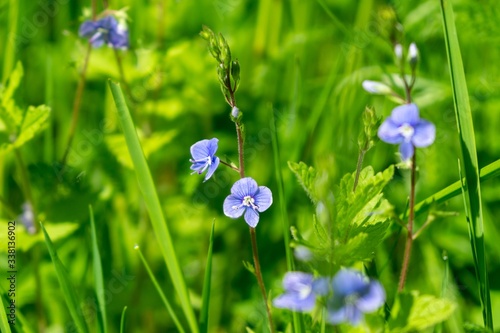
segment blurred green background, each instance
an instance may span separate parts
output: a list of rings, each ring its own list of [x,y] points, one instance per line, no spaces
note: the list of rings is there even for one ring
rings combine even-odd
[[[325,171],[334,183],[347,172],[354,171],[358,154],[357,139],[365,106],[374,106],[379,115],[387,116],[396,104],[384,97],[368,95],[361,87],[361,81],[399,72],[394,64],[393,42],[416,43],[420,53],[414,99],[423,117],[437,124],[436,143],[418,152],[419,170],[417,202],[458,180],[460,154],[438,1],[259,0],[133,0],[108,2],[111,9],[128,8],[131,49],[119,52],[124,64],[125,76],[135,101],[129,105],[141,138],[194,305],[199,307],[211,224],[215,220],[216,231],[209,326],[211,332],[243,332],[246,326],[265,331],[265,311],[255,278],[245,269],[241,261],[251,261],[250,237],[244,220],[230,220],[222,214],[222,204],[238,174],[221,166],[212,180],[202,184],[202,176],[190,175],[189,146],[201,139],[219,137],[218,156],[238,160],[235,131],[217,81],[216,66],[199,34],[203,24],[224,35],[241,67],[241,84],[236,96],[246,128],[246,173],[278,194],[274,168],[281,168],[285,183],[285,199],[291,224],[302,230],[309,230],[315,210],[287,166],[287,161],[303,161]],[[47,104],[52,108],[49,128],[19,150],[27,166],[38,220],[44,222],[88,312],[87,320],[94,328],[95,316],[88,204],[94,207],[105,282],[109,289],[106,300],[110,333],[118,331],[122,307],[127,305],[127,332],[163,332],[176,331],[133,247],[138,243],[168,296],[173,291],[130,161],[107,82],[121,79],[112,49],[105,47],[92,51],[77,131],[68,159],[69,167],[63,170],[58,165],[66,145],[76,87],[88,42],[78,37],[78,28],[90,8],[90,1],[48,0],[1,0],[0,5],[0,68],[3,85],[18,60],[23,64],[25,75],[15,97],[19,106]],[[500,5],[495,1],[462,0],[453,2],[472,107],[480,167],[497,160],[500,154],[499,130],[500,126]],[[443,329],[454,333],[464,322],[483,323],[462,198],[458,197],[436,209],[457,212],[456,216],[436,220],[416,242],[407,287],[440,296],[444,269],[448,264],[453,281],[447,293],[460,306]],[[48,333],[68,331],[69,314],[41,234],[29,235],[21,225],[17,229],[17,310],[36,331],[45,326]],[[266,286],[274,297],[280,292],[281,279],[286,269],[282,219],[277,204],[263,214],[256,232]],[[494,179],[482,184],[486,247],[490,273],[494,320],[500,318],[500,223],[500,180]],[[0,193],[5,202],[0,206],[1,270],[7,271],[5,237],[8,220],[16,219],[24,202],[21,171],[11,151],[0,156]],[[397,284],[404,242],[394,245],[398,234],[391,234],[377,254],[376,260],[386,290]],[[386,193],[398,212],[404,212],[409,186],[408,172],[398,170]],[[397,161],[396,148],[381,142],[366,155],[365,165],[371,164],[378,171]],[[281,157],[280,166],[274,164],[271,142],[271,112],[275,112]],[[281,330],[290,319],[289,311],[273,310]],[[40,262],[38,276],[33,262]],[[36,279],[43,288],[36,290]]]

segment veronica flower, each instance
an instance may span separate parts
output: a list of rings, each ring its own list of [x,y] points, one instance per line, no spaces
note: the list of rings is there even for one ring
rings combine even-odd
[[[213,138],[209,140],[202,140],[192,145],[190,149],[192,157],[189,161],[194,164],[190,167],[193,171],[192,174],[196,173],[200,174],[208,170],[205,176],[204,182],[208,180],[213,174],[219,165],[220,159],[214,155],[218,148],[218,138]]]
[[[118,22],[114,16],[107,16],[96,21],[89,20],[84,22],[80,27],[79,34],[82,37],[88,38],[93,47],[97,48],[105,44],[116,49],[126,49],[129,45],[129,36],[127,26]]]
[[[314,279],[312,274],[301,272],[289,272],[285,274],[283,281],[283,286],[285,290],[284,294],[278,297],[273,300],[273,305],[278,308],[285,308],[290,310],[303,312],[312,310],[315,306],[316,297],[322,295],[328,294],[328,280],[324,278]]]
[[[385,120],[379,128],[378,133],[379,138],[386,143],[395,144],[400,144],[399,150],[404,162],[409,159],[414,155],[414,147],[426,147],[432,144],[435,139],[435,126],[430,122],[419,117],[419,110],[415,104],[406,104],[394,108],[390,117]]]
[[[363,314],[373,312],[382,306],[385,301],[385,292],[381,284],[376,281],[371,281],[356,270],[348,269],[343,269],[336,274],[332,281],[333,296],[327,302],[327,320],[333,324],[337,324],[345,322],[349,322],[353,325],[358,325],[363,318]]]
[[[250,227],[255,228],[259,220],[259,213],[268,209],[272,203],[272,193],[269,188],[262,186],[258,186],[255,180],[249,177],[247,177],[239,180],[232,186],[230,195],[225,200],[223,206],[224,214],[229,217],[234,218],[240,218],[244,213],[244,218],[246,222]]]

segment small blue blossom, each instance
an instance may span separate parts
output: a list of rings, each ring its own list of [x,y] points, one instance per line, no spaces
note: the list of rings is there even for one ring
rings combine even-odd
[[[18,216],[18,218],[25,227],[27,230],[29,234],[33,234],[37,231],[36,230],[34,223],[35,223],[35,218],[32,206],[29,202],[25,202],[22,206],[22,214]]]
[[[283,281],[283,288],[285,289],[285,293],[273,300],[273,305],[278,308],[285,308],[290,310],[303,312],[312,310],[315,306],[316,296],[326,295],[328,292],[328,280],[324,278],[314,279],[312,274],[301,272],[289,272],[285,274]]]
[[[84,22],[80,27],[79,34],[82,37],[88,38],[93,47],[97,48],[105,44],[115,49],[126,49],[129,45],[129,34],[126,25],[119,23],[114,16],[107,16],[96,21],[89,20]]]
[[[409,159],[414,155],[414,147],[426,147],[432,144],[435,139],[435,126],[430,122],[419,117],[419,110],[415,104],[406,104],[394,108],[390,117],[385,120],[379,128],[378,133],[379,138],[386,143],[395,144],[400,144],[399,150],[404,162]]]
[[[205,176],[204,182],[208,180],[213,174],[219,165],[220,159],[214,155],[218,148],[218,138],[213,138],[209,140],[202,140],[192,145],[190,149],[192,157],[189,161],[194,164],[190,167],[193,171],[192,174],[196,173],[200,174],[208,170]]]
[[[234,218],[240,218],[244,213],[244,218],[246,222],[250,227],[255,228],[259,220],[259,213],[268,209],[272,203],[272,193],[269,188],[262,186],[258,186],[255,180],[249,177],[247,177],[239,180],[232,186],[230,195],[225,200],[223,206],[224,214],[229,217]]]
[[[359,272],[351,269],[343,269],[336,274],[332,281],[333,296],[327,302],[327,320],[333,324],[339,324],[347,321],[353,325],[359,324],[363,318],[364,313],[374,312],[384,304],[385,300],[385,292],[381,284],[376,281],[370,281]]]

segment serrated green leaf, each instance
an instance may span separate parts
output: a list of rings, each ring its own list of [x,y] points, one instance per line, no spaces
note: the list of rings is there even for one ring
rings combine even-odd
[[[0,118],[5,124],[9,132],[17,132],[18,128],[22,122],[23,116],[22,111],[15,103],[14,99],[13,99],[15,91],[19,85],[23,76],[23,68],[21,62],[18,62],[13,70],[10,75],[9,80],[7,84],[5,89],[1,92],[0,101],[1,99],[0,112]]]
[[[302,186],[311,200],[316,204],[319,200],[316,188],[317,172],[313,167],[309,166],[302,162],[297,163],[288,161],[288,166],[296,176],[299,182]]]
[[[18,136],[14,143],[14,147],[18,148],[38,134],[42,132],[47,126],[50,113],[50,107],[45,105],[41,105],[36,107],[33,106],[29,106],[24,117]]]
[[[425,329],[433,326],[447,319],[452,314],[455,309],[455,304],[449,300],[445,299],[441,299],[431,295],[420,295],[415,291],[408,293],[400,293],[391,312],[391,317],[388,323],[389,332],[394,333],[415,332],[419,332]]]
[[[149,137],[145,137],[139,130],[138,133],[140,139],[144,153],[147,159],[152,154],[173,140],[177,134],[176,129],[164,132],[154,133]],[[108,135],[105,140],[107,147],[122,165],[132,169],[134,169],[132,160],[128,152],[128,148],[124,136],[120,134],[113,135]]]

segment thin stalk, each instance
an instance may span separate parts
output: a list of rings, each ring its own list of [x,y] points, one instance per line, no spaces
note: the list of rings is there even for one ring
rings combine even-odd
[[[133,96],[125,76],[125,74],[121,57],[119,53],[119,50],[115,49],[114,50],[115,57],[117,64],[119,70],[120,80],[123,85],[128,96],[130,100],[134,105],[139,103],[137,102]]]
[[[240,172],[239,168],[238,168],[233,165],[228,163],[221,160],[220,159],[220,163],[227,166],[233,170],[237,171],[238,173]]]
[[[353,193],[356,190],[359,180],[360,173],[361,171],[364,158],[365,155],[367,150],[368,140],[366,140],[364,145],[359,151],[357,164],[356,171],[353,188]]]
[[[270,332],[274,332],[274,327],[270,310],[267,299],[267,295],[264,284],[261,271],[257,245],[255,229],[251,227],[249,227],[250,232],[254,263],[255,273],[258,283],[260,289],[265,302],[266,308],[266,312],[268,317],[269,323]]]
[[[92,48],[91,44],[89,41],[84,61],[83,67],[80,75],[80,79],[78,83],[73,106],[73,111],[72,120],[65,152],[62,159],[61,164],[64,166],[72,144],[74,137],[78,121],[82,98],[86,80],[86,73]]]
[[[415,200],[416,169],[416,154],[415,152],[412,159],[411,174],[411,186],[410,191],[409,214],[407,228],[407,238],[405,246],[404,256],[402,268],[398,286],[398,291],[401,292],[404,288],[411,255],[411,250],[414,238],[413,237],[414,212]]]

